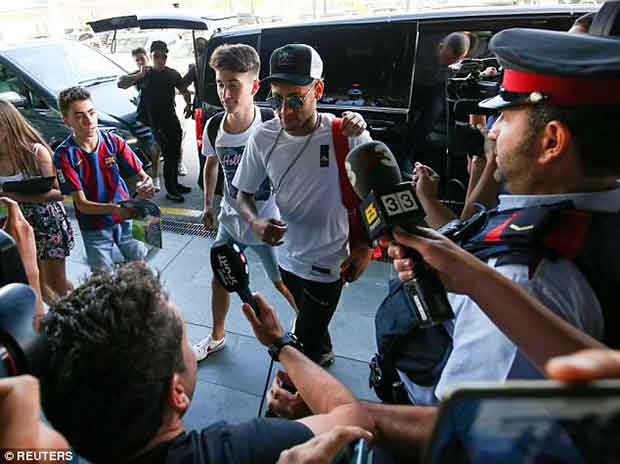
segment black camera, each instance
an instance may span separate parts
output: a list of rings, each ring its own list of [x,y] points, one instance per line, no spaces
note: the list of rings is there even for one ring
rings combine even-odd
[[[18,283],[27,284],[28,282],[26,274],[14,239],[7,233],[4,230],[0,229],[0,288],[10,283]]]
[[[454,64],[449,67],[450,75],[447,80],[446,94],[449,99],[456,101],[464,99],[481,101],[481,100],[495,96],[499,91],[502,79],[502,75],[498,61],[494,58],[485,58],[481,59],[466,59]],[[495,72],[485,72],[492,68],[496,69]]]
[[[45,337],[40,336],[33,330],[33,319],[36,307],[36,295],[33,289],[27,285],[27,277],[14,239],[0,228],[0,378],[25,374],[38,374],[40,367],[44,366],[47,355]]]
[[[447,135],[447,155],[445,169],[445,180],[456,178],[462,183],[466,183],[465,168],[465,160],[467,155],[484,155],[484,137],[478,129],[470,124],[470,115],[490,115],[496,112],[482,109],[478,105],[482,100],[496,96],[499,92],[502,80],[502,71],[495,57],[483,59],[465,59],[460,62],[450,66],[450,75],[446,82],[446,113]]]

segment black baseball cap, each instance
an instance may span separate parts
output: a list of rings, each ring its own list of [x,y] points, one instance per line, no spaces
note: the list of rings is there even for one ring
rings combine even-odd
[[[308,45],[304,44],[288,44],[273,51],[270,58],[270,75],[264,78],[262,82],[269,82],[274,80],[283,81],[297,85],[307,85],[318,79],[322,79],[323,67],[323,63],[321,58],[315,49]]]
[[[156,40],[151,43],[150,50],[151,53],[156,52],[162,52],[166,54],[168,54],[168,49],[167,45],[164,41],[158,40]]]
[[[502,86],[498,95],[483,101],[478,106],[489,109],[499,109],[526,104],[535,104],[545,101],[560,106],[599,105],[620,105],[620,40],[616,37],[608,37],[543,30],[525,29],[508,29],[498,33],[492,38],[489,48],[497,57],[500,64],[504,69]]]

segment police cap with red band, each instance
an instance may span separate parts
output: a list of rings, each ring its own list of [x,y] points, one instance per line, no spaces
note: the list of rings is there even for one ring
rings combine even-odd
[[[495,54],[504,70],[502,86],[498,96],[483,101],[479,104],[482,108],[497,109],[526,104],[534,104],[544,101],[560,106],[605,105],[620,105],[620,38],[531,29],[509,29],[497,33],[492,39],[489,47]]]

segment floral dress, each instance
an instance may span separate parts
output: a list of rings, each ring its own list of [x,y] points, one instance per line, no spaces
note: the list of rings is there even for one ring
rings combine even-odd
[[[64,259],[70,255],[70,251],[74,246],[74,230],[72,225],[69,220],[62,202],[56,201],[57,202],[37,203],[18,203],[23,213],[25,218],[32,227],[34,232],[37,251],[37,258],[40,260],[55,259]],[[19,181],[26,177],[20,173],[13,176],[0,176],[0,183],[8,181]]]
[[[62,203],[58,201],[47,203],[21,203],[20,206],[26,219],[33,228],[37,250],[37,256],[39,260],[56,259],[64,259],[70,255],[70,251],[74,246],[74,229],[68,218],[67,214]]]

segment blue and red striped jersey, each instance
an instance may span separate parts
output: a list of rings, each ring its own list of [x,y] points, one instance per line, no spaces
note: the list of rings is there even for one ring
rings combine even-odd
[[[141,162],[124,140],[115,134],[104,131],[98,131],[98,144],[96,149],[90,153],[78,146],[71,135],[55,150],[54,159],[58,180],[63,194],[70,194],[82,190],[88,200],[99,203],[116,203],[130,198],[127,186],[122,176],[129,177],[136,175],[142,168]],[[81,230],[100,230],[121,222],[120,216],[115,214],[97,215],[81,213],[76,206],[75,211]]]

